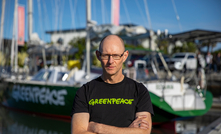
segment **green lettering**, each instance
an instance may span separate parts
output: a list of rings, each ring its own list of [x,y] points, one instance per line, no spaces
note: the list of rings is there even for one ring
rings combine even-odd
[[[103,104],[106,104],[106,101],[109,99],[106,98],[104,99],[103,100]]]
[[[89,101],[89,105],[92,105],[93,107],[94,103],[94,99],[92,99]]]
[[[115,100],[117,99],[113,98],[112,99],[113,104],[117,101]]]
[[[125,101],[122,97],[120,104],[124,104],[125,102]]]
[[[88,102],[89,104],[90,105],[95,106],[93,105],[100,104],[118,104],[116,105],[121,104],[127,104],[131,105],[133,103],[134,99],[130,99],[118,98],[102,98],[100,99],[92,99]]]
[[[98,99],[95,99],[95,103],[93,104],[99,104],[98,101]]]
[[[104,99],[99,99],[99,104],[102,104],[103,100]]]
[[[107,99],[107,104],[111,104],[111,99]]]
[[[120,104],[121,98],[119,98],[116,100],[116,104]]]
[[[130,103],[128,101],[130,100],[126,99],[125,100],[125,104],[126,104]]]
[[[134,100],[135,99],[129,99],[129,104],[131,105]]]

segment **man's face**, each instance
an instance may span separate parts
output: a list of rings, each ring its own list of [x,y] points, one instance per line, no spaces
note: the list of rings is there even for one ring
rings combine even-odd
[[[113,76],[114,75],[122,74],[122,67],[123,63],[126,59],[128,55],[128,51],[124,52],[124,48],[122,43],[120,39],[119,38],[115,36],[110,36],[112,37],[108,37],[103,41],[102,46],[100,52],[97,51],[96,53],[98,58],[101,62],[101,63],[103,70],[103,75]],[[118,55],[121,57],[118,59],[116,59],[116,55]],[[103,57],[102,56],[102,55],[106,55],[107,59]],[[110,55],[115,55],[113,56],[108,56]]]

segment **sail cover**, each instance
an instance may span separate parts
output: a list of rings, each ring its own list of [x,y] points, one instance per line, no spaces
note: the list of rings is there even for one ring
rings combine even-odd
[[[120,5],[119,0],[112,0],[112,2],[111,9],[112,7],[111,12],[111,18],[112,24],[118,26],[119,24],[119,11]]]
[[[24,45],[24,37],[25,23],[25,10],[24,6],[18,6],[18,45]]]

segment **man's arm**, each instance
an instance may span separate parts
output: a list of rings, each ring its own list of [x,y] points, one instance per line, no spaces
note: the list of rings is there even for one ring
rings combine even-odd
[[[137,119],[133,121],[129,127],[123,128],[111,126],[98,123],[92,122],[89,123],[88,130],[89,131],[99,134],[150,134],[152,126],[151,114],[148,112],[137,112],[136,115]],[[140,123],[140,127],[139,125]]]
[[[92,132],[90,132],[88,131],[89,119],[89,113],[75,113],[72,118],[71,131],[72,134],[96,134]]]
[[[148,122],[148,128],[147,130],[148,134],[152,133],[151,132],[152,126],[152,118],[150,113],[148,112],[137,112],[136,115],[136,117],[145,116],[147,117],[143,119]],[[142,128],[142,123],[141,126]],[[144,127],[145,127],[145,126],[144,125]]]

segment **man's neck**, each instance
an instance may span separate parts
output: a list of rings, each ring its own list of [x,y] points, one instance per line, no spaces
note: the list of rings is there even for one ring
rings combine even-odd
[[[111,84],[115,84],[120,82],[123,81],[124,77],[124,76],[125,75],[121,74],[117,76],[112,75],[114,76],[106,76],[103,74],[102,73],[101,78],[102,78],[104,82]]]

